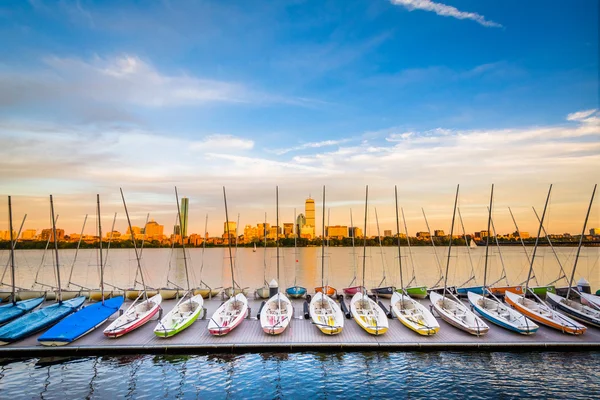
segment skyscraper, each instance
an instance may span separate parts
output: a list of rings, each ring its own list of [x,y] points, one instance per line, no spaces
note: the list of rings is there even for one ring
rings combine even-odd
[[[181,205],[180,209],[181,215],[181,233],[182,237],[187,237],[188,220],[189,200],[188,198],[184,197],[181,200]]]
[[[306,227],[310,227],[312,231],[311,234],[311,238],[315,237],[314,236],[315,228],[315,203],[313,199],[309,197],[305,202]]]

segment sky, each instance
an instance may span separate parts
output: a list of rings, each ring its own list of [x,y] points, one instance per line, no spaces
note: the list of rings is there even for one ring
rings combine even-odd
[[[460,184],[459,204],[466,231],[485,230],[491,183],[495,184],[493,214],[497,231],[515,231],[508,209],[510,205],[522,231],[538,231],[532,206],[542,211],[549,184],[554,184],[548,214],[548,231],[580,233],[591,191],[600,174],[600,119],[598,91],[598,2],[594,0],[521,1],[431,0],[243,1],[11,1],[0,3],[0,209],[7,210],[7,195],[12,195],[15,226],[27,212],[25,230],[50,227],[48,195],[53,193],[60,226],[69,233],[79,231],[85,214],[95,214],[96,193],[101,194],[104,230],[111,224],[112,214],[118,212],[116,230],[125,231],[126,222],[118,188],[124,192],[134,225],[142,226],[148,213],[169,231],[177,213],[174,190],[190,198],[190,232],[203,233],[206,214],[210,234],[221,235],[225,218],[222,187],[226,186],[230,217],[243,225],[261,222],[266,211],[269,222],[275,224],[275,187],[279,185],[280,221],[287,222],[303,210],[305,197],[312,196],[317,204],[317,232],[320,228],[323,185],[331,224],[349,225],[351,208],[356,226],[363,226],[365,186],[369,185],[369,233],[376,234],[374,207],[382,230],[395,229],[394,186],[398,186],[399,204],[404,209],[410,234],[426,229],[420,209],[424,207],[432,229],[449,231],[456,185]],[[588,226],[600,227],[600,203],[596,200]],[[0,230],[9,228],[6,211],[0,213]],[[86,230],[94,233],[93,222]]]

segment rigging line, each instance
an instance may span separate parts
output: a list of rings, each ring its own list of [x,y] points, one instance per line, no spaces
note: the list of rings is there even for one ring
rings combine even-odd
[[[206,247],[207,235],[207,230],[208,214],[207,212],[205,219],[205,224],[203,241],[202,254],[201,258],[200,279],[200,287],[201,287],[203,283],[208,287],[209,291],[212,290],[209,286],[205,284],[202,278],[203,277],[204,261],[204,255]]]
[[[322,290],[324,295],[326,295],[327,289],[325,288],[324,281],[324,271],[325,265],[324,267],[325,257],[325,186],[323,186],[323,200],[322,223],[322,232],[321,245],[322,249],[321,254],[322,273],[321,276]]]
[[[570,278],[569,285],[567,292],[566,298],[568,301],[573,282],[580,252],[582,245],[583,238],[585,234],[585,231],[589,217],[593,202],[596,190],[597,184],[594,187],[589,206],[586,215],[579,243],[578,248],[575,259],[572,273]]]
[[[352,209],[350,209],[350,217],[352,233],[352,254],[353,274],[354,274],[353,279],[349,285],[348,284],[349,288],[356,280],[357,270],[356,260],[355,243],[356,230],[353,224]]]
[[[450,235],[450,240],[448,248],[448,253],[446,267],[446,272],[444,278],[444,288],[442,304],[444,304],[445,299],[447,290],[447,278],[450,261],[452,244],[452,238],[453,234],[455,217],[459,191],[459,185],[457,185],[457,189],[455,198],[451,228]]]
[[[385,261],[383,251],[379,224],[378,220],[378,216],[376,207],[374,208],[375,212],[376,222],[378,236],[378,240],[380,251],[382,266],[383,274],[383,278],[379,285],[380,286],[385,283],[386,283],[386,274]]]
[[[229,226],[229,222],[227,204],[226,193],[224,185],[223,187],[224,203],[225,207],[226,219],[227,228],[228,244],[229,257],[230,261],[230,266],[232,277],[232,296],[234,300],[234,305],[237,305],[237,298],[235,294],[235,285],[234,268],[232,256],[231,243],[231,236]]]
[[[413,255],[410,243],[410,238],[407,226],[403,208],[401,208],[402,218],[406,234],[409,257],[411,263],[412,269],[412,277],[410,282],[408,283],[407,287],[411,286],[409,285],[414,281],[416,285],[417,284],[416,279],[415,269],[415,265],[413,257]]]
[[[146,302],[148,299],[146,287],[142,271],[140,260],[141,252],[138,254],[137,246],[135,238],[135,234],[132,227],[122,188],[120,188],[121,195],[124,207],[126,214],[128,224],[132,238],[132,242],[134,247],[139,274],[141,276],[143,288],[143,295]],[[137,272],[136,274],[136,281],[134,281],[134,289],[137,282]],[[143,246],[144,241],[142,241],[142,250]]]
[[[146,221],[144,227],[144,234],[142,238],[141,249],[140,247],[139,258],[141,259],[143,252],[145,241],[145,237],[144,239],[145,234],[145,230],[148,223],[149,218],[149,214],[148,212],[146,219]],[[132,240],[132,242],[136,242],[135,234],[131,228],[130,226],[130,232]],[[134,282],[134,289],[138,281],[137,282],[138,277],[138,272],[136,269],[136,272]],[[138,257],[137,250],[136,252],[136,258]],[[140,266],[140,270],[141,272],[141,268]]]
[[[266,262],[267,244],[267,227],[266,229],[267,221],[267,214],[265,211],[265,218],[263,226],[263,239],[264,243],[263,252],[263,281],[265,286],[269,286],[266,280],[266,270],[267,266]]]
[[[406,295],[403,278],[402,267],[402,261],[400,241],[400,227],[399,223],[398,200],[397,187],[395,184],[395,210],[396,216],[397,238],[398,250],[399,270],[400,280],[402,293]],[[402,300],[400,303],[400,309],[404,308],[404,303]]]
[[[552,252],[558,264],[562,275],[558,278],[549,284],[549,285],[555,283],[560,280],[564,278],[567,282],[568,284],[567,277],[567,276],[562,264],[557,254],[550,238],[546,231],[545,227],[543,226],[542,225],[542,230],[548,242]],[[540,219],[534,206],[532,208],[539,224],[540,220]]]
[[[104,271],[102,255],[102,233],[101,220],[100,199],[99,194],[97,194],[97,204],[98,222],[99,244],[100,266],[100,281],[101,295],[102,303],[104,306]],[[87,214],[86,217],[87,220]]]
[[[492,184],[490,197],[490,201],[488,209],[488,219],[487,228],[486,245],[485,262],[484,266],[483,293],[484,299],[486,296],[488,290],[485,290],[487,282],[487,275],[488,263],[489,249],[490,229],[492,216],[493,202],[493,196],[494,184]]]
[[[187,259],[185,249],[184,239],[183,235],[183,231],[181,231],[182,243],[182,247],[184,260],[184,264],[186,275],[186,280],[188,293],[191,290],[190,287],[188,268],[187,263]],[[177,207],[178,217],[180,225],[180,227],[183,227],[182,219],[181,215],[177,189],[175,186],[175,191]],[[191,302],[191,298],[190,296],[190,300]]]
[[[5,275],[7,271],[10,264],[10,258],[8,258],[3,272],[2,277],[0,280],[0,285],[5,285],[4,282]],[[27,214],[25,214],[22,221],[18,232],[17,233],[17,239],[21,234],[21,232],[24,224],[27,217]],[[15,250],[18,243],[18,240],[15,240],[14,246]],[[11,231],[12,233],[12,228]]]
[[[529,283],[533,269],[534,262],[537,249],[539,243],[539,239],[541,232],[541,230],[546,213],[548,203],[550,198],[552,187],[552,183],[550,185],[543,212],[540,222],[532,255],[530,264],[530,268],[528,273],[528,277],[526,283],[524,299],[529,289]]]
[[[368,185],[366,185],[365,200],[364,226],[363,241],[363,261],[362,276],[363,280],[362,289],[363,295],[362,299],[364,300],[366,289],[365,283],[366,261],[366,253],[367,231],[367,227],[368,205]]]
[[[437,252],[433,238],[424,209],[422,207],[422,212],[425,220],[431,243],[432,243],[432,248],[438,268],[439,269],[440,277],[434,286],[435,287],[437,287],[445,277],[442,270],[442,266]]]
[[[529,264],[532,262],[528,253],[520,231],[515,218],[510,207],[508,207],[513,223],[516,229],[516,231],[518,235],[527,260],[527,263]],[[534,273],[533,279],[535,280],[537,286],[539,283],[536,278]],[[525,283],[526,282],[522,282],[521,285]]]
[[[498,252],[502,268],[503,276],[496,281],[492,285],[497,283],[503,279],[505,279],[506,284],[508,287],[509,283],[507,277],[504,260],[503,259],[502,253],[498,239],[494,224],[493,218],[492,217],[491,222],[492,230],[495,238],[495,242],[497,247]]]
[[[41,284],[38,280],[39,274],[44,264],[46,253],[49,246],[51,236],[49,235],[46,243],[44,251],[42,255],[41,261],[35,276],[34,284],[32,285],[32,289],[33,289],[36,283]],[[59,216],[57,213],[55,220],[56,224],[58,222]],[[48,286],[50,285],[46,285],[44,286]]]
[[[50,201],[52,220],[53,221],[52,228],[54,243],[54,245],[56,264],[57,284],[58,288],[57,299],[59,304],[62,304],[61,281],[60,283],[60,270],[58,250],[58,240],[56,232],[56,225],[54,217],[54,211],[53,198],[50,194]]]
[[[460,286],[464,286],[468,283],[473,280],[475,280],[475,271],[474,267],[470,250],[470,247],[467,238],[461,213],[460,208],[458,208],[459,221],[460,221],[461,226],[463,234],[463,236],[467,250],[468,257],[471,268],[471,277],[465,282]]]
[[[11,196],[8,196],[9,221],[10,243],[11,241],[10,248],[10,256],[11,270],[12,292],[12,302],[13,306],[16,306],[16,291],[15,268],[15,260],[14,253],[16,238],[13,237],[13,230],[12,209]]]
[[[88,216],[86,213],[78,242],[74,256],[73,261],[71,265],[68,283],[67,288],[71,287],[72,281],[72,277],[74,268],[77,258],[79,250],[83,236],[84,231]]]
[[[177,223],[181,224],[181,222],[179,218],[178,217],[179,214],[175,216],[175,223],[173,229],[173,233],[171,243],[170,255],[169,259],[167,277],[166,282],[167,280],[166,286],[168,286],[170,279],[170,274],[172,267],[172,262],[173,256],[175,252],[174,250],[175,248],[176,230]],[[182,239],[182,244],[183,242],[183,237]]]

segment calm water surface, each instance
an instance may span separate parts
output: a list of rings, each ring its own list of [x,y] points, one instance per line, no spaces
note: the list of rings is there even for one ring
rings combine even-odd
[[[238,398],[250,399],[291,398],[445,398],[459,397],[484,398],[596,398],[600,392],[600,352],[560,353],[514,353],[406,352],[382,353],[366,352],[362,353],[303,353],[283,354],[279,353],[227,355],[98,357],[75,359],[48,359],[0,360],[0,397],[13,399],[28,398],[197,398],[209,399]]]
[[[325,281],[339,289],[350,285],[356,268],[361,279],[363,258],[367,267],[365,277],[367,288],[379,285],[385,272],[387,284],[400,285],[397,248],[383,247],[383,255],[379,247],[367,248],[367,258],[362,257],[362,248],[357,248],[353,255],[352,248],[326,248],[325,267]],[[281,283],[283,287],[291,286],[296,278],[298,284],[311,288],[321,285],[321,248],[299,248],[296,254],[293,248],[280,249]],[[143,249],[142,264],[147,284],[153,287],[162,287],[166,285],[167,279],[185,287],[184,263],[182,249]],[[192,285],[197,285],[201,279],[213,287],[230,286],[231,278],[227,248],[207,249],[203,258],[201,249],[189,249],[188,254]],[[236,262],[236,280],[244,287],[256,288],[263,284],[263,274],[269,282],[276,275],[276,249],[268,248],[265,253],[260,247],[255,253],[249,248],[242,248],[234,255]],[[440,274],[437,260],[445,271],[448,248],[436,248],[438,259],[431,247],[413,247],[412,257],[408,257],[407,247],[402,247],[405,279],[411,275],[414,268],[417,283],[431,286],[438,281]],[[55,285],[54,258],[52,253],[39,250],[16,251],[18,287],[30,288],[38,275],[38,282]],[[506,269],[507,280],[502,280],[500,284],[519,284],[527,278],[529,264],[521,246],[508,246],[501,249],[502,259],[496,247],[490,249],[488,277],[493,282],[502,276],[502,260]],[[130,287],[134,281],[137,265],[133,249],[112,249],[108,254],[106,281],[121,288]],[[98,252],[94,250],[81,250],[74,264],[72,282],[88,287],[98,287],[99,277],[97,265]],[[583,277],[589,280],[594,291],[600,287],[600,247],[582,248],[575,279]],[[548,247],[540,247],[537,252],[534,274],[539,284],[547,284],[561,275],[559,262]],[[471,275],[471,263],[465,247],[453,247],[448,278],[449,285],[462,285]],[[68,281],[76,250],[60,250],[61,277],[64,285]],[[560,262],[570,276],[576,250],[575,246],[556,248]],[[482,283],[485,248],[470,251],[477,282]],[[9,255],[7,250],[0,254],[0,267],[6,266]],[[10,274],[6,274],[2,282],[10,283]],[[557,285],[567,285],[563,279]]]

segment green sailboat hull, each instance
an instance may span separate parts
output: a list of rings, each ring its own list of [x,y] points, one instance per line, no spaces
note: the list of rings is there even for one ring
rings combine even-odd
[[[202,312],[201,311],[184,323],[175,327],[171,329],[166,329],[157,331],[155,330],[154,332],[156,336],[166,338],[174,336],[179,333],[183,331],[193,324],[199,317]]]
[[[556,294],[556,291],[555,286],[551,285],[548,286],[530,287],[530,291],[531,289],[536,295],[545,299],[546,293],[551,293]]]
[[[405,289],[405,290],[410,297],[414,298],[423,299],[427,297],[427,287],[425,286],[420,286],[416,287],[410,287]],[[397,289],[396,291],[400,293],[402,292],[402,289]]]

